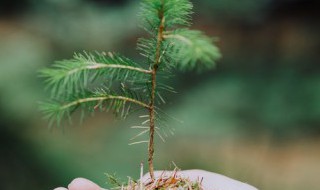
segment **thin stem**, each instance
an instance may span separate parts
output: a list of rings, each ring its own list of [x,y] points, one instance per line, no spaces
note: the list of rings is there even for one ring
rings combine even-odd
[[[149,106],[150,107],[149,111],[150,119],[150,125],[149,140],[148,153],[149,153],[148,157],[149,171],[152,182],[155,179],[154,172],[153,158],[154,154],[154,144],[155,124],[155,101],[156,81],[156,76],[158,67],[160,63],[161,55],[161,47],[163,39],[164,25],[164,20],[165,22],[164,15],[164,3],[162,0],[162,6],[160,10],[159,11],[160,25],[158,29],[157,43],[155,60],[152,68],[151,79],[151,98]]]
[[[150,110],[149,112],[150,116],[150,128],[149,137],[149,141],[148,154],[149,152],[148,158],[149,170],[151,179],[154,180],[154,168],[153,164],[154,146],[154,140],[155,122],[155,110],[154,106],[155,98],[156,77],[156,71],[154,66],[152,77],[152,82],[151,95]]]

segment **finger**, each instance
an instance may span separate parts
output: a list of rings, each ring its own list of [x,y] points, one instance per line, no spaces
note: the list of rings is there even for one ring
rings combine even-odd
[[[69,190],[63,187],[59,187],[54,189],[55,190]]]
[[[89,180],[82,178],[78,178],[74,179],[68,186],[68,189],[71,190],[101,190],[101,188],[96,184]]]

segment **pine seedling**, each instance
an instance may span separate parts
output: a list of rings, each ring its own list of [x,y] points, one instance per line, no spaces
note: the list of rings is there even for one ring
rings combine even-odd
[[[49,121],[50,125],[59,124],[65,118],[70,118],[71,114],[77,109],[94,111],[94,110],[111,111],[117,115],[124,118],[133,110],[137,108],[141,108],[145,110],[147,119],[142,126],[137,126],[132,128],[138,128],[143,130],[140,134],[148,133],[148,163],[150,176],[154,181],[154,166],[153,162],[155,133],[161,137],[160,131],[163,115],[158,105],[165,102],[162,92],[167,91],[172,92],[173,88],[161,83],[161,78],[165,78],[172,77],[172,74],[178,70],[186,71],[191,70],[201,70],[213,68],[216,60],[220,57],[219,49],[213,44],[213,40],[200,31],[188,29],[191,24],[192,4],[187,0],[142,0],[141,5],[141,10],[139,15],[142,28],[149,34],[147,38],[140,38],[137,44],[137,48],[140,53],[146,60],[142,63],[138,63],[117,53],[94,52],[90,53],[86,52],[74,54],[72,59],[55,62],[52,67],[41,71],[41,77],[45,78],[47,88],[51,90],[51,96],[50,101],[41,104],[41,109],[45,116]]]

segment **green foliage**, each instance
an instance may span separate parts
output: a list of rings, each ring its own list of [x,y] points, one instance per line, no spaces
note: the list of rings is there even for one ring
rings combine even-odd
[[[140,16],[143,26],[151,33],[151,38],[141,38],[138,42],[138,49],[147,59],[146,63],[150,65],[149,69],[142,68],[139,64],[123,56],[113,53],[75,53],[73,59],[58,61],[50,68],[45,69],[40,72],[40,76],[45,78],[47,88],[51,90],[53,101],[41,104],[41,109],[51,122],[56,121],[59,123],[63,117],[68,116],[77,108],[80,107],[92,110],[96,107],[104,107],[112,110],[118,115],[124,116],[124,110],[129,102],[146,108],[149,103],[151,68],[158,56],[160,70],[159,77],[163,76],[168,77],[173,68],[178,68],[181,70],[188,70],[198,68],[212,68],[216,59],[220,58],[219,49],[212,43],[212,39],[206,36],[201,31],[190,30],[186,28],[169,31],[165,29],[180,26],[190,26],[192,4],[187,0],[143,0],[141,4],[141,9]],[[170,87],[165,84],[159,84],[156,89],[156,95],[157,102],[165,103],[164,99],[157,90],[175,91]],[[112,87],[119,82],[128,86],[125,90],[112,90]],[[162,42],[158,45],[159,26],[162,26],[161,30],[163,30]],[[203,67],[198,67],[198,63],[202,63]],[[161,55],[156,55],[158,50]],[[144,98],[141,97],[143,92]]]
[[[41,109],[51,124],[55,122],[59,124],[64,117],[69,117],[78,108],[93,111],[97,110],[106,111],[112,110],[117,115],[126,117],[131,110],[133,104],[147,110],[147,120],[142,123],[138,128],[143,130],[136,137],[149,132],[149,141],[139,141],[142,142],[148,142],[148,150],[149,156],[148,160],[151,179],[154,179],[153,168],[154,140],[154,134],[157,134],[163,141],[160,128],[156,125],[161,124],[166,125],[162,120],[166,114],[158,108],[158,104],[165,103],[165,100],[160,93],[161,90],[174,91],[172,87],[158,82],[159,77],[166,78],[171,76],[175,68],[182,70],[199,69],[197,62],[201,62],[203,66],[200,68],[212,68],[216,59],[221,58],[218,49],[213,43],[212,39],[206,36],[201,31],[190,30],[186,28],[180,29],[178,27],[187,27],[190,25],[192,4],[187,0],[142,0],[140,16],[143,28],[150,34],[150,38],[141,38],[138,42],[138,49],[146,59],[147,69],[142,67],[133,61],[117,54],[109,53],[93,53],[75,54],[73,59],[56,62],[52,68],[44,69],[40,75],[46,79],[47,87],[51,89],[53,101],[41,104]],[[117,84],[121,84],[121,88],[117,88]]]
[[[117,188],[122,186],[123,184],[120,180],[116,175],[117,174],[109,174],[107,173],[105,174],[108,180],[108,183],[114,187]]]
[[[215,63],[215,61],[221,57],[219,50],[213,43],[213,39],[208,37],[200,31],[190,30],[187,28],[176,28],[182,26],[186,27],[190,26],[192,4],[187,0],[144,0],[142,4],[142,8],[140,16],[142,21],[143,28],[151,34],[152,38],[148,39],[143,38],[138,40],[138,49],[144,57],[146,57],[149,63],[155,60],[157,45],[157,39],[159,32],[159,25],[163,27],[164,33],[161,37],[164,38],[163,42],[160,44],[161,52],[159,65],[165,66],[164,68],[177,68],[183,71],[195,69],[209,69],[213,67]],[[160,19],[162,15],[163,17],[162,22]],[[197,62],[202,64],[198,65]]]
[[[182,70],[191,70],[196,68],[201,69],[208,69],[212,68],[215,64],[215,60],[221,57],[218,47],[212,45],[212,39],[204,35],[201,31],[185,29],[178,29],[171,32],[167,32],[163,37],[168,40],[172,45],[172,46],[169,52],[177,61],[177,67]],[[198,65],[197,66],[197,62],[202,64]]]
[[[143,77],[145,77],[144,73],[148,73],[148,71],[142,68],[136,63],[127,58],[117,54],[110,53],[90,53],[84,52],[83,54],[75,53],[73,59],[68,60],[58,61],[54,64],[52,68],[44,69],[40,72],[40,76],[46,78],[47,87],[51,89],[53,95],[57,95],[60,96],[66,94],[72,94],[80,90],[82,91],[87,88],[88,84],[92,84],[96,80],[102,77],[108,82],[111,83],[116,80],[121,81],[128,81],[128,80],[136,82],[143,80]]]
[[[190,25],[192,10],[193,6],[189,0],[142,0],[141,7],[140,18],[142,21],[143,27],[148,31],[152,33],[154,32],[156,33],[158,27],[162,21],[160,19],[162,14],[165,19],[164,26],[166,28],[174,27],[178,25],[184,26],[188,26]]]
[[[75,95],[67,97],[62,104],[59,101],[55,101],[40,103],[40,110],[46,115],[45,117],[49,120],[50,126],[55,122],[59,125],[62,119],[62,118],[66,117],[70,118],[70,116],[77,108],[82,108],[82,111],[88,110],[91,111],[108,111],[112,110],[115,115],[125,118],[130,112],[132,104],[136,104],[145,108],[149,108],[147,104],[143,103],[143,97],[142,97],[134,91],[129,89],[121,88],[120,92],[115,92],[106,87],[100,87],[93,91],[82,92],[80,93],[75,93]]]

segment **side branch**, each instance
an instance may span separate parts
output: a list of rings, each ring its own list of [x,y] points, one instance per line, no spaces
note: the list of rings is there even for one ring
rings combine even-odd
[[[84,70],[92,70],[108,68],[119,69],[124,69],[131,70],[139,72],[148,74],[152,74],[152,72],[153,71],[144,69],[137,67],[130,66],[115,64],[107,64],[91,62],[88,62],[90,65],[78,68],[71,70],[66,74],[69,75],[70,75],[77,72]]]
[[[69,107],[75,106],[80,104],[90,102],[97,101],[112,100],[110,99],[117,100],[121,100],[133,103],[148,109],[150,109],[150,106],[140,101],[134,99],[121,96],[117,96],[107,95],[109,96],[96,97],[86,98],[77,100],[64,105],[60,108],[61,110],[71,108]]]

